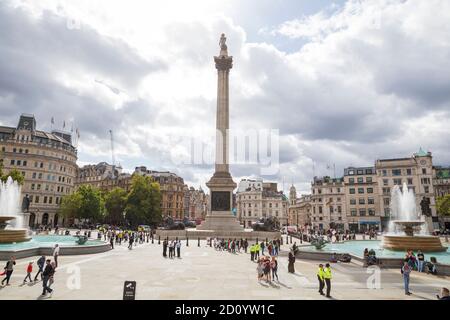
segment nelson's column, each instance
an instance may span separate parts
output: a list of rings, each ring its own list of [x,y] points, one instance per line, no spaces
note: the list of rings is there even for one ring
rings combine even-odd
[[[232,67],[233,57],[228,55],[225,35],[223,33],[220,40],[220,55],[214,57],[215,66],[218,71],[217,105],[216,124],[216,146],[215,171],[211,179],[206,184],[210,190],[211,196],[210,207],[210,214],[206,216],[205,221],[196,229],[201,230],[245,231],[232,212],[232,197],[233,191],[236,187],[236,184],[233,180],[229,171],[229,136],[228,132],[229,126],[229,73]]]

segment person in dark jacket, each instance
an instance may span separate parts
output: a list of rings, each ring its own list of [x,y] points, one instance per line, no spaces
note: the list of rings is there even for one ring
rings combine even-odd
[[[6,280],[7,287],[9,284],[9,282],[12,274],[14,270],[14,265],[16,264],[15,259],[13,255],[7,263],[4,269],[5,271],[5,277],[2,281],[1,284],[3,285]]]
[[[288,267],[288,272],[291,273],[295,273],[294,262],[295,264],[295,257],[293,251],[290,251],[289,253],[288,262],[289,260]]]
[[[37,262],[38,270],[37,274],[35,275],[34,280],[36,283],[38,275],[41,275],[41,281],[43,277],[42,274],[42,273],[44,269],[46,258],[44,255],[40,257]]]
[[[50,278],[53,275],[54,271],[54,270],[51,264],[51,260],[49,259],[47,259],[45,268],[43,272],[43,291],[42,296],[44,296],[48,293],[47,292],[51,294],[54,291],[48,285]]]
[[[450,300],[450,293],[448,288],[443,287],[441,290],[441,296],[437,296],[438,300]]]

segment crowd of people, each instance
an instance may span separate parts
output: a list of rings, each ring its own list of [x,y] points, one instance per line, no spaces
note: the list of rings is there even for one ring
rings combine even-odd
[[[55,280],[55,276],[56,270],[58,266],[58,260],[60,249],[59,245],[56,244],[53,250],[53,260],[48,258],[44,254],[36,261],[37,269],[34,279],[32,279],[33,267],[34,262],[30,261],[26,266],[26,275],[23,280],[22,285],[24,285],[28,283],[33,284],[42,281],[42,292],[41,296],[44,297],[48,294],[51,296],[54,290],[51,286],[52,286]],[[4,268],[4,272],[0,274],[5,276],[2,280],[1,284],[6,286],[10,286],[11,277],[15,269],[16,264],[16,260],[13,255],[7,262]]]

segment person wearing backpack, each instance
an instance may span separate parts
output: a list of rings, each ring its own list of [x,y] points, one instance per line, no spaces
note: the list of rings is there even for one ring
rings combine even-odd
[[[4,269],[5,271],[5,277],[2,281],[1,284],[3,285],[6,280],[6,285],[9,286],[9,282],[12,274],[14,270],[14,265],[16,264],[15,259],[13,255],[7,263]]]
[[[43,272],[46,259],[46,258],[44,255],[40,257],[37,262],[38,270],[37,274],[35,275],[34,280],[36,283],[38,275],[40,275],[41,273],[41,279],[42,281],[42,272]]]
[[[411,268],[407,260],[405,260],[403,265],[401,269],[401,272],[403,276],[405,293],[406,295],[410,295],[412,294],[409,290],[410,274],[412,269]]]

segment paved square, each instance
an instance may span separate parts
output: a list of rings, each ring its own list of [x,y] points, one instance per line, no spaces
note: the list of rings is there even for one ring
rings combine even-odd
[[[54,292],[50,299],[122,299],[124,280],[137,281],[136,299],[249,299],[253,300],[264,299],[326,299],[317,293],[316,269],[318,262],[305,260],[295,262],[296,274],[288,274],[287,267],[286,245],[279,259],[279,282],[265,283],[256,281],[256,264],[250,261],[249,254],[242,253],[234,254],[215,250],[202,241],[201,247],[197,247],[197,241],[190,241],[189,248],[182,241],[182,258],[169,259],[162,256],[162,245],[145,243],[128,250],[126,245],[119,246],[107,253],[79,256],[60,256],[59,266],[55,275]],[[368,288],[368,279],[376,279],[378,276],[354,262],[349,264],[332,264],[333,275],[332,292],[333,299],[435,299],[441,287],[450,287],[450,278],[414,273],[411,277],[411,289],[413,296],[404,296],[402,279],[399,269],[381,269],[379,288]],[[0,289],[0,299],[41,299],[42,281],[29,285],[22,285],[27,262],[36,261],[38,257],[18,260],[11,281],[11,285]],[[377,282],[369,281],[369,286],[376,286]]]

